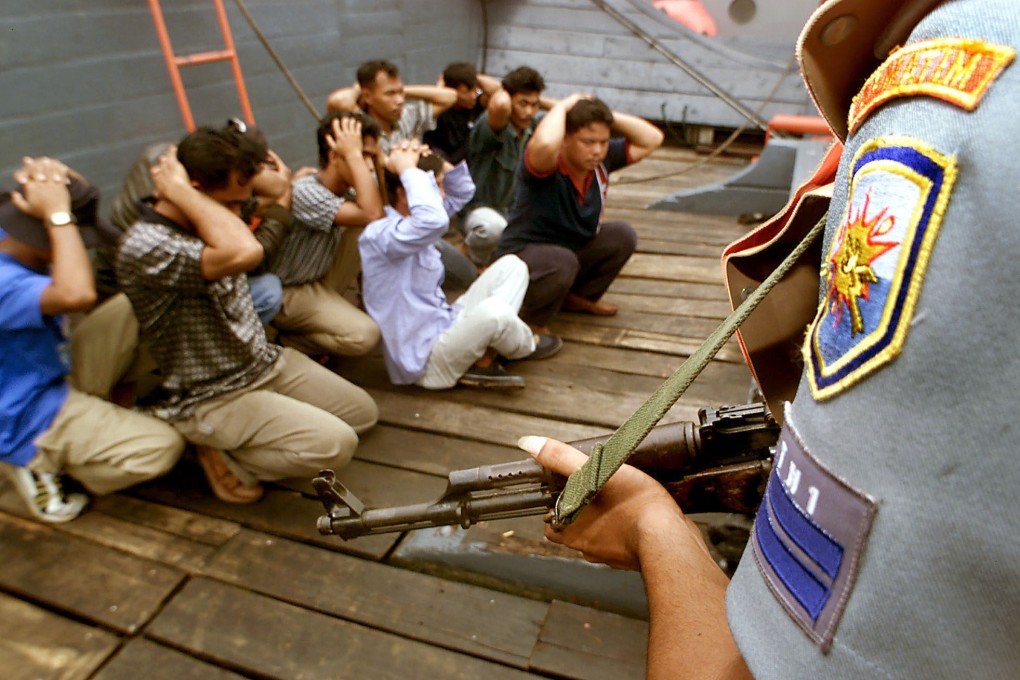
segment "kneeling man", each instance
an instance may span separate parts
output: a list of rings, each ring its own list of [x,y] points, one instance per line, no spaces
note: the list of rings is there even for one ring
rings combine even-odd
[[[535,354],[536,337],[517,315],[528,284],[528,267],[516,256],[503,257],[484,272],[454,305],[449,305],[441,287],[444,269],[435,244],[446,232],[449,221],[448,210],[457,211],[472,195],[475,188],[463,163],[443,174],[441,164],[431,174],[417,167],[425,148],[415,141],[404,141],[392,148],[387,163],[387,181],[390,204],[384,217],[369,224],[359,239],[363,276],[363,297],[366,309],[381,329],[387,370],[394,384],[415,384],[430,389],[444,389],[459,384],[485,388],[524,387],[523,377],[506,372],[496,356],[517,360]],[[437,178],[448,191],[446,208]],[[424,165],[436,157],[425,156]]]

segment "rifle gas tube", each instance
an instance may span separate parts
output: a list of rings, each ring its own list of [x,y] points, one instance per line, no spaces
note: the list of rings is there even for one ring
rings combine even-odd
[[[720,511],[753,514],[762,498],[779,429],[765,405],[756,403],[699,410],[699,423],[685,422],[656,426],[627,461],[662,483],[686,513]],[[436,501],[404,506],[369,509],[337,480],[333,470],[324,470],[312,482],[327,513],[318,519],[319,533],[336,535],[346,540],[366,535],[451,525],[466,527],[481,521],[547,514],[553,507],[566,480],[530,458],[512,462],[451,471],[446,492]],[[587,454],[597,441],[605,441],[606,436],[571,443]]]

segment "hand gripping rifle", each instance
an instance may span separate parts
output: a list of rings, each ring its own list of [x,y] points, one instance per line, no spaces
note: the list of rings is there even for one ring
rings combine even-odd
[[[780,429],[763,403],[700,409],[698,423],[684,422],[655,426],[627,461],[662,483],[685,513],[730,512],[754,514],[761,499],[772,463],[772,454]],[[512,462],[451,471],[445,493],[436,501],[397,507],[367,509],[336,477],[332,470],[323,470],[312,482],[327,512],[316,522],[321,535],[336,535],[346,540],[366,535],[450,525],[466,527],[481,521],[546,514],[553,506],[567,478],[551,472],[530,458]],[[588,454],[595,443],[606,440],[606,436],[571,442],[578,449]]]

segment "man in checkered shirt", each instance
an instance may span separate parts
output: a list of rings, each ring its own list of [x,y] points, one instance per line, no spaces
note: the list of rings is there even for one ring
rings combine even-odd
[[[296,351],[270,344],[255,312],[245,273],[261,261],[264,250],[240,218],[241,208],[252,196],[252,180],[266,157],[266,146],[228,126],[223,129],[199,128],[163,156],[155,168],[156,200],[144,206],[138,221],[126,234],[116,257],[117,274],[162,373],[166,398],[152,407],[153,413],[174,425],[196,448],[197,456],[217,497],[229,502],[253,502],[263,493],[258,481],[310,475],[325,467],[342,467],[352,458],[360,434],[376,424],[377,408],[370,395]]]

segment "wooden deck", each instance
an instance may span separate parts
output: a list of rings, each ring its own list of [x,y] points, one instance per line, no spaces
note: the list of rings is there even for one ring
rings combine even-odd
[[[167,477],[127,493],[96,499],[92,510],[66,526],[47,526],[30,519],[5,475],[0,477],[0,676],[7,679],[270,678],[566,678],[643,678],[647,626],[638,576],[595,567],[541,538],[542,524],[536,517],[487,523],[465,530],[448,528],[362,538],[348,543],[316,534],[315,520],[322,511],[306,480],[270,488],[264,500],[252,506],[227,506],[212,497],[196,464],[186,459]],[[632,221],[639,234],[638,251],[606,298],[620,305],[620,315],[608,319],[562,314],[551,325],[566,341],[563,351],[549,360],[514,365],[529,381],[525,391],[502,393],[456,389],[440,393],[389,386],[379,357],[342,364],[341,373],[368,387],[380,405],[381,425],[364,437],[355,461],[339,477],[368,505],[406,504],[437,498],[449,470],[523,458],[513,444],[522,434],[544,434],[568,440],[608,433],[622,422],[673,371],[727,313],[718,257],[722,246],[747,230],[734,219],[649,211],[642,206],[665,193],[718,180],[736,171],[744,161],[720,159],[684,174],[636,184],[632,181],[675,172],[700,160],[692,151],[664,148],[644,162],[614,176],[608,217]],[[702,405],[744,402],[750,378],[731,342],[666,418],[690,421]]]

